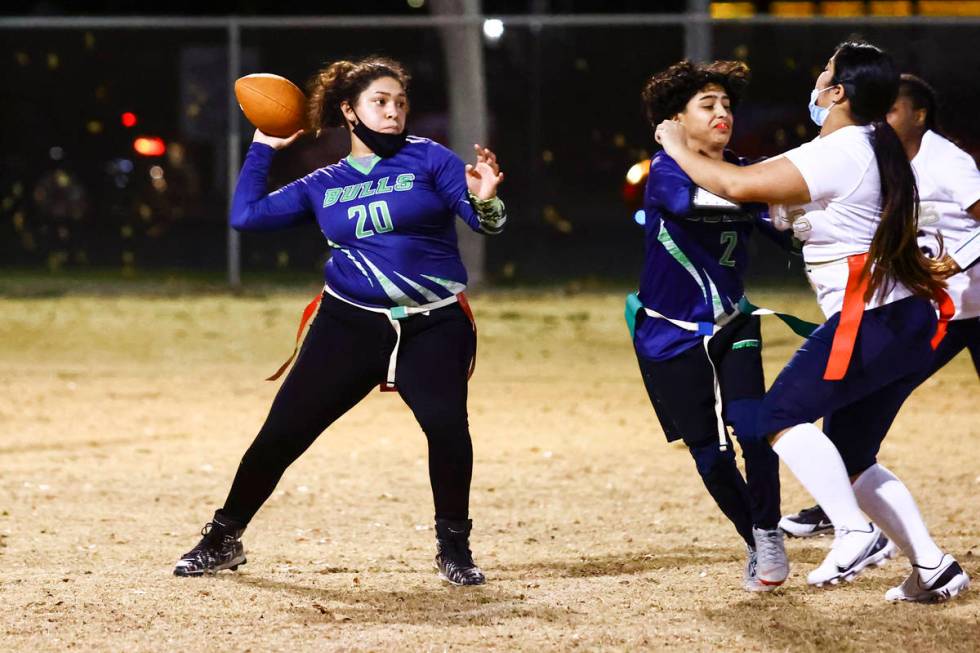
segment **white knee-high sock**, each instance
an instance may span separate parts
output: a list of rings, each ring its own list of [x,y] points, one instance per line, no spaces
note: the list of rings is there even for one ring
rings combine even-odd
[[[822,431],[813,424],[807,423],[792,427],[773,445],[773,449],[824,510],[836,528],[844,527],[853,530],[867,530],[868,521],[859,508],[844,464],[837,449]]]
[[[905,484],[889,470],[880,464],[875,464],[863,472],[854,483],[853,487],[860,507],[899,547],[913,563],[925,567],[936,567],[941,561],[943,554],[930,535],[914,499]]]

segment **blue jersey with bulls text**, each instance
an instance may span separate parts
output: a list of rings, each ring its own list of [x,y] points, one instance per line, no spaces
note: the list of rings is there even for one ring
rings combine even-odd
[[[735,204],[706,192],[695,184],[670,156],[661,150],[652,159],[644,196],[645,228],[645,257],[638,297],[643,305],[669,318],[690,322],[716,322],[718,318],[733,313],[744,294],[743,276],[748,264],[748,240],[755,227],[759,228],[787,247],[789,236],[776,231],[769,222],[768,207],[763,204]],[[656,361],[667,360],[700,343],[700,335],[658,318],[646,318],[639,321],[634,338],[635,347],[642,357]],[[744,166],[746,161],[726,150],[725,160]]]
[[[465,290],[467,275],[458,250],[455,222],[457,214],[474,230],[483,233],[478,215],[469,200],[463,161],[450,150],[426,138],[409,136],[404,147],[390,158],[372,157],[365,162],[349,157],[314,172],[266,195],[267,176],[275,150],[266,144],[251,143],[241,171],[232,204],[231,225],[241,231],[268,231],[292,226],[314,219],[333,250],[324,270],[325,281],[334,292],[351,302],[372,307],[415,306],[436,302]]]

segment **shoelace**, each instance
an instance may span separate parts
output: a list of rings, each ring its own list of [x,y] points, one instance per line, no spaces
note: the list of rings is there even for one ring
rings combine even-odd
[[[778,534],[772,533],[766,533],[757,544],[757,548],[756,552],[757,558],[764,568],[771,564],[779,563],[784,556],[780,551]]]

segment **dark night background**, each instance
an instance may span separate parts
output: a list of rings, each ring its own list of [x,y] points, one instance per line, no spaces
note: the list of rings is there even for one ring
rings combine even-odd
[[[3,146],[0,161],[0,267],[60,270],[95,268],[129,271],[148,269],[221,270],[225,267],[227,95],[225,33],[222,29],[85,29],[0,29],[0,98]],[[639,92],[645,77],[684,56],[684,30],[680,27],[547,27],[538,29],[509,26],[498,42],[485,42],[490,138],[508,176],[501,193],[512,217],[505,236],[488,240],[488,276],[500,284],[634,277],[643,253],[640,233],[622,196],[626,169],[651,153],[651,138],[640,107]],[[749,156],[773,155],[814,137],[805,106],[816,74],[839,41],[857,34],[890,50],[904,70],[925,76],[941,93],[941,119],[947,133],[975,156],[980,152],[980,129],[973,118],[980,57],[973,44],[976,27],[875,27],[853,23],[828,26],[752,26],[721,23],[712,28],[714,58],[744,58],[753,69],[754,81],[736,115],[734,150]],[[436,29],[308,29],[252,28],[242,29],[242,73],[276,72],[302,85],[324,62],[378,52],[402,60],[413,73],[411,132],[447,141],[446,57]],[[327,247],[312,225],[273,237],[244,235],[243,269],[255,272],[284,269],[308,273],[320,267]],[[203,3],[71,2],[7,2],[0,11],[4,16],[196,15]],[[623,12],[682,11],[685,2],[484,1],[484,14]],[[271,182],[278,186],[346,154],[346,137],[336,134],[319,141],[302,141],[277,157]],[[427,15],[429,10],[394,1],[291,3],[287,14],[350,14]],[[271,15],[282,3],[209,2],[206,15]],[[143,157],[133,152],[132,141],[138,135],[160,136],[169,148],[162,157]],[[778,255],[756,258],[754,277],[786,271],[787,259]],[[139,121],[131,128],[120,123],[123,112],[133,112]],[[243,149],[252,131],[241,118]]]

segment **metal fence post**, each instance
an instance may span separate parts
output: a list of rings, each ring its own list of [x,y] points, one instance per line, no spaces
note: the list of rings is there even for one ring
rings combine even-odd
[[[230,19],[227,26],[228,40],[228,81],[227,85],[228,99],[228,131],[227,182],[227,214],[230,220],[230,209],[240,167],[240,124],[238,103],[234,93],[234,85],[240,74],[240,26],[237,20]],[[227,265],[228,283],[233,288],[239,288],[241,284],[241,253],[240,234],[228,225],[227,232]]]
[[[685,34],[685,58],[693,62],[699,62],[708,61],[712,55],[712,40],[710,16],[710,0],[687,0],[687,19],[684,24]]]

